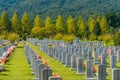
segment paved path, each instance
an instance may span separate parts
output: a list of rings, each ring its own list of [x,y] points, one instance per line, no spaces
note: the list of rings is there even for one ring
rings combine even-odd
[[[10,59],[8,63],[4,66],[5,68],[4,72],[0,72],[0,80],[33,80],[33,77],[35,76],[31,75],[31,71],[28,63],[27,62],[26,57],[24,52],[24,48],[22,42],[20,42],[17,47],[13,54],[10,56]]]

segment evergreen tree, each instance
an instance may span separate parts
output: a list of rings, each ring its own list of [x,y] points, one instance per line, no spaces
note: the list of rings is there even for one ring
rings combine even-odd
[[[56,24],[55,27],[56,25],[56,30],[58,33],[62,33],[64,30],[64,26],[63,19],[61,15],[59,15],[56,20]]]
[[[99,36],[101,32],[101,30],[100,25],[98,21],[96,21],[95,26],[93,30],[93,34],[96,34],[94,35]]]
[[[2,34],[2,30],[1,21],[1,16],[0,18],[0,34]]]
[[[101,28],[101,32],[102,34],[110,32],[109,31],[108,26],[109,28],[106,17],[104,15],[101,20],[100,26]]]
[[[37,14],[34,20],[34,27],[42,27],[42,21],[39,15]]]
[[[20,35],[22,30],[21,23],[20,19],[17,13],[18,12],[14,12],[13,16],[12,17],[12,31]]]
[[[93,32],[95,25],[95,20],[91,17],[90,16],[88,24],[90,33],[93,34]]]
[[[55,27],[53,27],[52,21],[50,17],[48,15],[45,21],[45,26],[47,37],[48,37],[52,36],[55,32]]]
[[[12,29],[10,23],[10,21],[8,15],[6,11],[3,11],[1,17],[1,27],[2,31],[5,31],[10,32]]]
[[[85,29],[85,24],[83,18],[80,16],[77,23],[78,29],[78,36],[80,37],[84,37]]]
[[[24,12],[23,16],[22,17],[22,29],[23,39],[27,39],[25,38],[30,34],[31,30],[31,24],[29,14],[28,16],[27,12]]]
[[[69,16],[67,20],[67,32],[70,34],[75,34],[75,23],[73,18],[71,17],[73,16]]]
[[[116,46],[120,46],[120,30],[116,35],[114,39],[114,43]]]
[[[97,19],[96,19],[99,24],[101,23],[101,17],[98,15]]]

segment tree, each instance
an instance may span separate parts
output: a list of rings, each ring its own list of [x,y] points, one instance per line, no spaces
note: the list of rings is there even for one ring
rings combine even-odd
[[[32,35],[35,37],[38,37],[39,36],[40,28],[41,27],[33,27],[32,31]]]
[[[45,21],[45,24],[46,34],[48,34],[47,37],[48,37],[52,36],[55,32],[55,27],[53,27],[52,21],[50,17],[48,15]]]
[[[69,16],[67,20],[67,32],[70,34],[75,34],[75,23],[73,18],[71,17],[73,16]]]
[[[101,21],[101,18],[98,14],[96,21],[97,19],[97,21],[100,25]]]
[[[42,27],[42,21],[39,15],[37,14],[34,20],[34,27]]]
[[[30,34],[31,30],[31,24],[29,14],[28,16],[27,12],[24,12],[23,16],[22,17],[22,29],[23,39],[27,39],[25,38]]]
[[[4,31],[10,32],[12,29],[11,28],[10,21],[8,15],[6,11],[3,11],[1,17],[1,30]]]
[[[21,26],[21,22],[19,17],[17,13],[18,12],[14,12],[13,16],[12,17],[12,31],[20,35],[22,30]]]
[[[90,33],[93,34],[93,32],[95,25],[95,20],[91,17],[90,16],[88,24]]]
[[[7,38],[11,43],[15,43],[13,42],[19,39],[19,36],[15,33],[9,33]]]
[[[115,37],[114,40],[114,45],[116,46],[120,46],[120,30]]]
[[[77,23],[78,29],[78,36],[80,37],[84,37],[85,28],[85,24],[83,18],[80,16]]]
[[[56,28],[56,29],[58,33],[62,33],[64,30],[64,26],[63,19],[61,15],[59,15],[56,20],[56,26],[55,24]]]
[[[100,26],[101,28],[101,33],[104,34],[108,33],[109,32],[107,20],[105,16],[103,16],[101,20]]]
[[[98,21],[96,21],[95,24],[93,31],[93,35],[94,33],[97,37],[98,36],[101,34],[101,30],[100,25]]]

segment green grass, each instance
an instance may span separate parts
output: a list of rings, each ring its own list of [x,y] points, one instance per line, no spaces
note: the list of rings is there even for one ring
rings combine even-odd
[[[31,75],[32,70],[31,72],[31,70],[28,63],[27,64],[26,56],[25,56],[23,44],[20,42],[17,47],[15,51],[14,51],[10,57],[9,61],[6,65],[5,63],[4,70],[3,72],[0,72],[0,80],[33,80],[33,77],[35,76]]]

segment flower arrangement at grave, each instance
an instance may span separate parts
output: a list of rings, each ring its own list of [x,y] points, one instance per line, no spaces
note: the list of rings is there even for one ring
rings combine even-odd
[[[84,61],[83,65],[85,69],[86,67],[86,63]]]
[[[48,60],[44,59],[42,59],[42,63],[48,65]]]
[[[43,58],[39,55],[37,55],[38,59],[42,59]]]
[[[108,48],[107,51],[107,55],[110,55],[110,48]]]
[[[94,58],[94,51],[92,51],[92,58]]]
[[[98,56],[98,61],[101,61],[101,56]]]
[[[10,46],[10,48],[8,48],[6,52],[5,51],[0,59],[0,71],[3,71],[3,68],[5,64],[9,59],[8,59],[12,52],[14,51],[15,47],[16,46]]]
[[[97,71],[97,67],[95,65],[93,68],[93,72],[96,73]]]
[[[61,76],[57,73],[53,73],[53,76],[55,77],[59,77]]]
[[[52,46],[52,44],[50,43],[48,43],[48,46]]]

